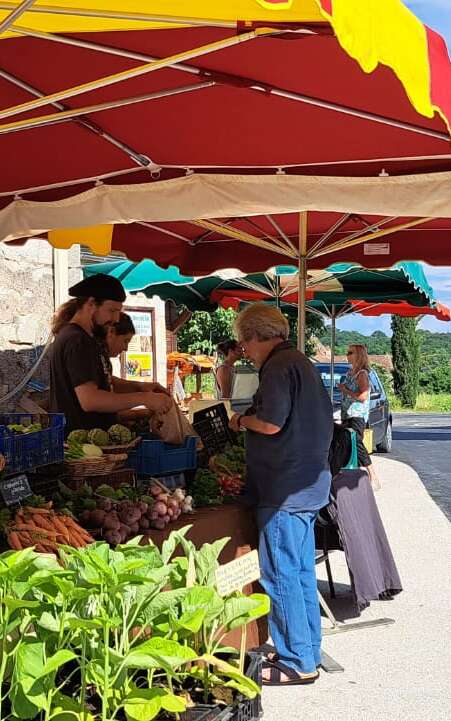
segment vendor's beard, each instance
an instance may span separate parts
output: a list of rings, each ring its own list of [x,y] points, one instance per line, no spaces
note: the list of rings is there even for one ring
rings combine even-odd
[[[108,328],[108,326],[112,324],[108,322],[102,325],[97,323],[93,317],[92,322],[92,330],[94,335],[98,335],[101,336],[106,335]]]

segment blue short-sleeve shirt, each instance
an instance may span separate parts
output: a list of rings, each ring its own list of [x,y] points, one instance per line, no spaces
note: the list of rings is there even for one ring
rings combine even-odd
[[[248,496],[252,503],[261,507],[272,507],[292,511],[318,510],[328,503],[331,477],[328,458],[333,428],[333,418],[331,402],[320,378],[313,365],[305,355],[298,351],[288,342],[282,342],[274,348],[261,368],[259,374],[259,386],[247,415],[255,415],[261,420],[282,428],[277,434],[269,435],[247,431],[246,440]]]

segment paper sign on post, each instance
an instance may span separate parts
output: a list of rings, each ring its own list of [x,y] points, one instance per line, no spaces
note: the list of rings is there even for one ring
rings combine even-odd
[[[226,564],[220,566],[215,573],[218,595],[225,596],[235,591],[240,591],[248,584],[259,579],[261,575],[257,550],[254,550]]]

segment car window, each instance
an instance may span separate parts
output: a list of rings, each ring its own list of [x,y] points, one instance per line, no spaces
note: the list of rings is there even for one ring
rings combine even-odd
[[[378,377],[374,371],[371,371],[370,376],[371,389],[374,393],[375,392],[383,393],[383,388],[380,382]]]

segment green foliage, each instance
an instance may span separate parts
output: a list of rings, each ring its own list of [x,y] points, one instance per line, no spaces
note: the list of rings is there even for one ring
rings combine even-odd
[[[187,323],[182,326],[177,335],[177,347],[180,352],[193,353],[199,351],[209,354],[213,353],[218,343],[225,339],[234,337],[233,326],[236,314],[232,309],[219,309],[212,313],[201,311],[195,312]]]
[[[362,334],[356,331],[348,331],[336,330],[336,355],[345,355],[347,349],[350,344],[361,344],[366,345],[369,355],[386,355],[391,353],[391,344],[390,337],[386,336],[382,331],[375,331],[372,335],[368,336]],[[320,341],[325,345],[330,347],[331,343],[331,331],[330,326],[327,326],[324,333],[320,337]]]
[[[323,319],[319,316],[312,313],[307,313],[306,316],[305,341],[305,352],[308,357],[313,357],[316,350],[316,339],[325,333],[325,327]],[[287,315],[290,325],[290,339],[296,346],[297,342],[298,328],[297,318],[291,315]]]
[[[215,687],[231,688],[252,699],[259,691],[258,685],[243,674],[241,663],[226,663],[216,655],[222,651],[221,639],[228,630],[242,626],[269,612],[269,598],[259,594],[247,597],[237,592],[223,598],[219,596],[215,587],[215,571],[218,566],[218,558],[228,539],[222,539],[197,549],[186,537],[188,526],[170,535],[160,551],[155,545],[140,546],[138,538],[113,550],[105,543],[96,543],[79,549],[63,546],[59,550],[59,558],[34,552],[32,548],[17,552],[9,551],[0,555],[0,719],[102,721],[114,721],[125,716],[128,721],[150,721],[162,712],[177,715],[186,709],[186,689],[201,687],[206,702]],[[177,548],[182,548],[184,556],[173,556]]]
[[[177,335],[177,347],[180,352],[193,353],[199,351],[209,354],[213,353],[218,343],[226,339],[234,337],[233,325],[237,314],[231,309],[219,309],[212,313],[201,311],[193,313],[191,318],[179,331]],[[315,338],[324,333],[324,324],[321,318],[311,313],[307,313],[306,322],[306,355],[313,356],[315,349]],[[295,344],[297,341],[297,317],[293,314],[286,314],[290,324],[290,338]]]
[[[419,386],[420,340],[416,330],[417,320],[413,318],[404,318],[397,316],[392,316],[392,328],[393,334],[391,339],[393,368],[393,388],[396,396],[398,396],[402,404],[411,408],[415,408]]]

